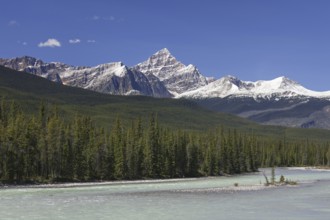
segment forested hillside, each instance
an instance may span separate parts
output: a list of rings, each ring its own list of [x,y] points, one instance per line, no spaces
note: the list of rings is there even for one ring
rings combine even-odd
[[[330,159],[330,145],[306,141],[296,142],[287,142],[283,140],[268,140],[251,135],[242,134],[234,130],[219,128],[204,132],[190,132],[177,129],[169,129],[158,123],[157,115],[152,114],[145,118],[138,118],[132,121],[129,126],[124,126],[120,117],[115,120],[110,131],[98,126],[88,117],[79,115],[69,120],[64,120],[60,114],[57,107],[40,103],[38,114],[31,116],[22,112],[20,106],[14,102],[8,102],[2,99],[0,109],[0,179],[4,182],[38,182],[61,181],[114,180],[130,179],[192,177],[240,173],[256,171],[261,166],[286,166],[329,165]]]
[[[0,66],[0,96],[4,97],[8,100],[13,100],[19,103],[25,114],[32,115],[38,111],[38,107],[41,101],[57,105],[64,118],[68,119],[72,118],[78,113],[85,116],[89,116],[97,125],[109,129],[117,117],[121,118],[124,125],[129,125],[131,121],[139,117],[146,117],[152,113],[156,113],[161,124],[169,128],[196,131],[203,131],[220,127],[235,129],[239,132],[272,138],[295,140],[307,140],[330,141],[330,131],[319,129],[298,129],[275,126],[263,126],[245,119],[235,116],[229,114],[216,112],[204,109],[194,102],[186,100],[166,99],[161,99],[142,96],[119,96],[107,95],[78,88],[64,86],[36,76],[22,72],[16,71]]]
[[[190,177],[229,174],[256,171],[258,167],[273,166],[290,166],[329,165],[330,157],[329,143],[330,139],[330,130],[296,129],[282,127],[264,126],[230,115],[208,111],[187,100],[159,99],[140,96],[127,97],[106,95],[71,87],[60,85],[32,75],[11,70],[0,66],[0,181],[5,182],[30,182],[105,180],[158,178]]]

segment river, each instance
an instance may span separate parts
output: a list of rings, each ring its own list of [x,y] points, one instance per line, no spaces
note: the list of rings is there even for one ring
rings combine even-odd
[[[235,219],[300,219],[329,219],[330,213],[330,171],[294,168],[276,168],[277,179],[282,175],[289,179],[300,182],[297,186],[263,187],[265,180],[261,172],[230,177],[217,177],[173,180],[148,181],[116,182],[91,186],[87,185],[83,186],[67,185],[60,186],[31,188],[27,187],[15,188],[0,188],[0,219],[7,220],[22,219],[26,220],[45,219],[77,219],[82,220],[89,219],[112,219],[116,220],[125,219]],[[270,169],[260,169],[264,171],[270,178]],[[238,187],[233,185],[238,182]]]

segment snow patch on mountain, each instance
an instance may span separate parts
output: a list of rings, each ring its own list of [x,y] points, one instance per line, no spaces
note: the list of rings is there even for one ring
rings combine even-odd
[[[134,70],[126,66],[121,62],[116,62],[103,64],[93,67],[76,66],[71,66],[57,62],[46,63],[38,59],[31,57],[26,56],[10,59],[0,59],[0,64],[19,71],[23,71],[43,77],[55,82],[61,83],[69,86],[73,86],[91,90],[103,93],[119,95],[142,95],[158,97],[172,97],[164,85],[160,82],[158,78],[154,76],[147,77],[142,73]]]
[[[122,78],[127,74],[127,67],[123,63],[119,62],[113,62],[115,63],[110,63],[99,65],[94,67],[74,68],[69,68],[64,72],[60,74],[63,84],[79,87],[86,88],[84,89],[94,88],[107,81],[112,77],[116,76]]]
[[[330,91],[324,92],[317,92],[309,90],[305,88],[296,82],[282,76],[269,81],[265,80],[261,80],[254,82],[246,81],[242,81],[235,77],[231,76],[227,76],[219,79],[193,91],[189,91],[176,96],[176,98],[192,98],[196,99],[211,98],[223,98],[229,96],[252,97],[256,99],[261,98],[270,98],[275,96],[282,97],[291,97],[302,96],[322,98],[330,98]]]

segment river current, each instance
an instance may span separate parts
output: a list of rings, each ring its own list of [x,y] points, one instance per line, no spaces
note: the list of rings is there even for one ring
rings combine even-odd
[[[270,179],[270,169],[263,169],[258,173],[228,177],[216,177],[170,180],[120,182],[104,183],[97,185],[80,185],[70,184],[47,187],[43,186],[38,187],[0,188],[0,219],[7,220],[22,219],[26,220],[45,219],[77,219],[81,220],[90,219],[112,219],[116,220],[125,219],[261,219],[300,219],[329,219],[330,213],[330,171],[299,168],[276,168],[276,174],[277,180],[282,174],[288,179],[298,181],[298,186],[264,187],[263,171]]]

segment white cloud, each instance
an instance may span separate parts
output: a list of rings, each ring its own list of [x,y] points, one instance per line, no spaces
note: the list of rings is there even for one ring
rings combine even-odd
[[[104,20],[113,21],[115,20],[115,17],[113,16],[109,16],[111,17],[105,17],[103,18]]]
[[[113,16],[104,16],[94,15],[94,16],[89,18],[89,20],[98,21],[114,21],[117,19]]]
[[[87,43],[96,43],[96,41],[94,40],[87,40]]]
[[[8,22],[8,26],[13,26],[11,27],[15,26],[19,26],[20,25],[16,20],[12,20]]]
[[[71,44],[77,44],[81,42],[81,40],[77,38],[78,39],[70,39],[69,42]]]
[[[56,47],[61,47],[61,44],[57,39],[52,38],[48,39],[48,40],[44,42],[40,42],[38,45],[38,47],[53,47],[51,48]]]
[[[99,20],[100,18],[100,16],[94,15],[92,18],[92,20]]]
[[[21,40],[17,41],[17,43],[23,45],[24,46],[28,45],[28,43],[24,41],[19,41]]]

